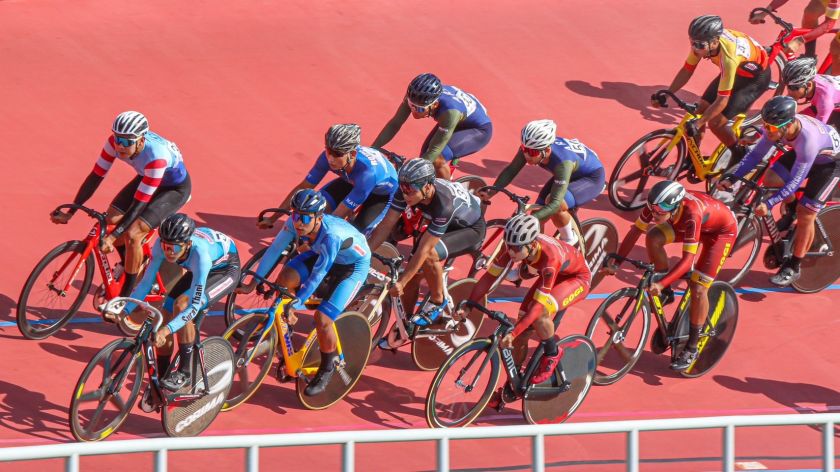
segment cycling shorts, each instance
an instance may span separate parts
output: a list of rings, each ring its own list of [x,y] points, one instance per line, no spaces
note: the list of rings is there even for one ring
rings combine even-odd
[[[351,222],[363,234],[368,235],[381,221],[385,216],[394,196],[389,194],[381,195],[371,193],[358,209]],[[320,189],[333,211],[337,208],[338,204],[340,204],[354,188],[352,184],[342,179],[338,178],[333,180]]]
[[[809,171],[807,181],[801,198],[799,204],[812,211],[817,212],[822,209],[835,192],[840,182],[840,161],[817,165],[813,165]],[[771,169],[787,182],[791,177],[789,172],[795,161],[795,152],[791,150],[787,152],[776,162]]]
[[[447,144],[441,154],[447,162],[476,153],[486,146],[489,142],[492,136],[492,123],[489,122],[476,128],[466,128],[462,129],[456,128]],[[425,153],[433,136],[434,136],[438,129],[437,124],[427,136],[421,148],[421,154]]]
[[[771,80],[770,66],[761,71],[757,76],[752,78],[739,75],[736,76],[732,91],[727,104],[722,113],[728,119],[732,119],[739,114],[747,112],[753,104],[763,93],[767,91]],[[710,104],[715,101],[718,96],[718,86],[720,79],[720,75],[709,84],[702,97],[702,100]]]
[[[574,175],[567,188],[564,199],[569,209],[577,208],[588,202],[593,200],[602,193],[605,187],[605,171],[603,167],[587,175],[578,176]],[[535,204],[541,205],[545,205],[548,198],[553,192],[556,186],[561,184],[554,178],[548,180],[541,190]]]
[[[177,212],[189,199],[191,192],[191,181],[188,173],[184,180],[177,185],[166,187],[161,186],[155,192],[150,201],[138,217],[152,229],[157,228],[165,218]],[[137,176],[124,186],[111,203],[111,207],[123,214],[127,212],[134,201],[134,196],[144,176]]]
[[[237,253],[228,253],[227,265],[210,271],[207,277],[204,291],[208,300],[201,310],[207,309],[224,298],[229,294],[238,286],[240,279],[240,261]],[[192,272],[188,271],[178,280],[168,293],[164,303],[164,308],[171,312],[174,306],[174,301],[190,289],[192,282],[193,276]]]
[[[314,294],[323,300],[317,310],[334,320],[344,311],[347,305],[351,302],[367,279],[370,263],[369,259],[365,259],[353,264],[333,264],[326,276]],[[309,277],[319,256],[313,251],[306,251],[289,261],[286,266],[298,272],[301,282],[305,282]]]

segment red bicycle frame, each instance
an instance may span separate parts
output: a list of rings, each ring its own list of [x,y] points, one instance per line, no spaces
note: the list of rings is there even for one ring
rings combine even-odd
[[[796,58],[795,52],[787,50],[787,47],[792,40],[803,37],[814,29],[806,28],[795,28],[789,23],[785,21],[768,9],[762,8],[756,8],[751,13],[751,15],[759,11],[765,13],[772,18],[774,22],[783,28],[772,45],[770,46],[768,66],[773,63],[778,55],[784,53],[785,58],[789,60]],[[832,66],[832,57],[828,53],[817,71],[819,74],[823,74]],[[840,32],[840,29],[833,29],[825,33],[835,33]],[[810,41],[817,40],[815,38]]]

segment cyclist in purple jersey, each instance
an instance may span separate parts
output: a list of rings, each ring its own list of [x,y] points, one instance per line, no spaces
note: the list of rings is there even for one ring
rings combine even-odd
[[[479,151],[487,145],[492,136],[492,123],[484,107],[476,97],[453,86],[442,84],[439,78],[433,74],[425,73],[414,78],[409,85],[406,95],[395,114],[382,130],[374,141],[372,147],[379,148],[388,144],[395,136],[410,115],[417,119],[432,117],[438,124],[429,134],[421,147],[421,158],[431,161],[435,166],[437,176],[449,180],[451,176],[447,162]]]
[[[788,89],[788,94],[801,104],[811,104],[810,108],[806,109],[803,114],[815,116],[819,121],[831,125],[837,130],[840,123],[840,113],[835,113],[836,108],[840,107],[840,78],[827,75],[818,75],[816,59],[812,57],[803,57],[791,61],[785,68],[782,75],[782,80]]]
[[[765,217],[776,204],[787,202],[786,213],[791,222],[794,211],[798,222],[793,244],[793,257],[781,266],[779,272],[770,279],[775,285],[788,286],[800,277],[800,262],[813,242],[815,231],[814,223],[816,216],[840,181],[840,161],[836,160],[840,149],[840,135],[834,128],[807,116],[796,114],[796,101],[790,96],[778,96],[768,101],[762,109],[762,118],[764,122],[765,134],[732,173],[741,178],[754,169],[761,159],[769,153],[774,141],[793,148],[781,157],[766,175],[764,183],[769,187],[782,187],[756,208],[756,215]],[[807,177],[808,181],[801,199],[797,204],[794,195]],[[732,183],[725,179],[719,184],[719,188],[729,188]],[[779,225],[786,228],[790,223],[786,222]]]

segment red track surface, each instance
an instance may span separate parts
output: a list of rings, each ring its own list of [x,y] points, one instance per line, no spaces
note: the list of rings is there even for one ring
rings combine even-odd
[[[627,145],[645,132],[674,122],[675,111],[646,108],[650,93],[668,82],[686,55],[685,31],[690,18],[706,12],[720,13],[729,24],[767,42],[776,36],[776,27],[746,25],[750,2],[704,2],[567,0],[563,2],[385,2],[215,2],[150,0],[140,3],[87,0],[73,2],[8,0],[0,2],[0,153],[5,170],[1,178],[4,269],[0,275],[0,322],[14,321],[17,293],[35,262],[58,242],[83,235],[90,223],[79,216],[66,228],[50,225],[47,216],[52,207],[70,200],[93,164],[115,113],[135,108],[149,115],[153,129],[179,144],[193,179],[194,193],[187,209],[203,223],[232,235],[245,253],[271,236],[254,228],[255,212],[276,202],[302,177],[321,147],[323,131],[333,122],[360,122],[369,143],[396,107],[408,80],[419,71],[434,71],[444,79],[478,95],[494,120],[495,136],[485,151],[464,161],[462,170],[492,179],[515,152],[520,127],[531,118],[555,118],[563,135],[574,136],[596,149],[609,168]],[[836,360],[836,291],[809,296],[781,293],[742,295],[738,336],[723,363],[709,376],[691,381],[673,376],[664,358],[646,352],[636,371],[613,387],[594,388],[572,421],[825,411],[840,407]],[[86,361],[114,335],[111,326],[78,324],[43,342],[24,341],[14,327],[0,328],[0,447],[69,441],[67,412],[71,390]],[[347,400],[324,412],[302,410],[291,387],[269,379],[249,404],[219,417],[205,435],[424,427],[423,402],[432,374],[415,371],[407,351],[376,360]],[[773,468],[816,465],[816,461],[784,458],[819,455],[819,432],[810,428],[767,429],[739,431],[737,456],[756,457]],[[547,462],[608,461],[562,469],[621,469],[624,439],[617,435],[547,440]],[[453,443],[452,467],[484,469],[527,465],[531,451],[526,440]],[[434,468],[432,443],[360,446],[357,451],[358,470],[417,470]],[[642,459],[718,457],[719,432],[643,434]],[[270,467],[283,458],[291,470],[335,469],[340,450],[326,447],[318,451],[263,451],[263,466]],[[172,453],[172,470],[220,465],[239,467],[242,452]],[[137,411],[112,440],[163,435],[158,418]],[[82,458],[84,470],[148,470],[149,455],[133,458]],[[91,202],[102,209],[131,175],[126,166],[117,165]],[[431,125],[426,121],[408,123],[393,148],[412,154]],[[589,300],[571,309],[560,332],[580,332],[599,301]],[[653,462],[645,470],[716,470],[718,462],[697,461],[689,463]],[[630,216],[614,214],[603,196],[584,214],[609,216],[624,234]],[[513,184],[521,191],[535,192],[546,176],[530,168]],[[482,419],[479,424],[516,424],[522,421],[515,406],[500,417]],[[714,69],[706,63],[689,86],[700,93]],[[785,16],[797,21],[805,2],[798,0],[784,8]],[[747,284],[766,288],[766,273],[756,272]],[[223,327],[217,317],[205,323],[208,333],[219,333]],[[626,281],[607,281],[595,290],[605,294]],[[61,469],[55,461],[36,465],[38,470]],[[0,470],[21,470],[21,464],[0,464]]]

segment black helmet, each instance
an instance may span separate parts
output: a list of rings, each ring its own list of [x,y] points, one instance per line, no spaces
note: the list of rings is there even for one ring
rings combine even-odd
[[[813,80],[817,72],[817,62],[816,58],[807,56],[792,60],[785,66],[782,72],[782,80],[786,85],[795,87],[804,85]]]
[[[357,124],[337,124],[330,127],[325,136],[325,145],[327,149],[344,154],[356,148],[361,142],[360,136],[361,130]]]
[[[666,180],[657,183],[652,187],[647,197],[648,206],[657,206],[663,210],[668,211],[673,211],[683,199],[686,193],[685,188],[679,183],[674,181]]]
[[[698,41],[710,41],[718,38],[722,34],[724,29],[722,20],[719,16],[713,15],[704,15],[694,19],[690,24],[688,32],[690,39]]]
[[[291,201],[291,208],[299,213],[310,213],[320,215],[324,213],[327,207],[327,202],[323,195],[320,192],[313,189],[301,189],[294,194]]]
[[[435,169],[432,163],[427,160],[420,158],[415,158],[405,162],[399,171],[398,177],[400,184],[408,184],[420,187],[433,181],[435,177]]]
[[[767,101],[761,109],[761,116],[763,121],[770,125],[781,126],[791,121],[795,116],[797,109],[797,105],[795,99],[789,96],[776,96]]]
[[[410,102],[417,105],[425,106],[434,102],[441,94],[443,90],[443,86],[439,78],[433,74],[429,73],[423,73],[414,78],[408,86],[407,92],[407,96]]]
[[[188,242],[195,231],[196,227],[194,220],[188,216],[182,213],[176,213],[164,219],[160,226],[159,235],[162,242],[182,244]]]

